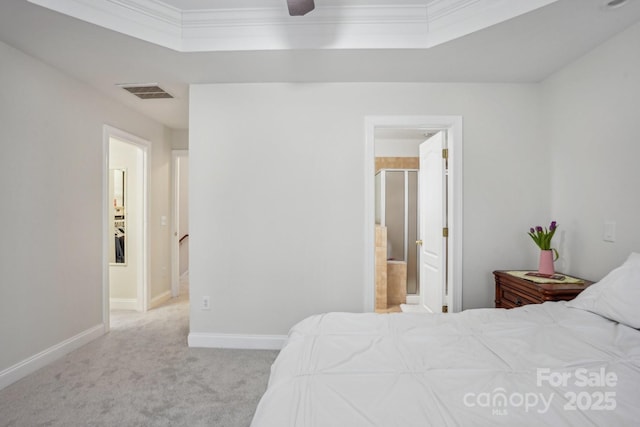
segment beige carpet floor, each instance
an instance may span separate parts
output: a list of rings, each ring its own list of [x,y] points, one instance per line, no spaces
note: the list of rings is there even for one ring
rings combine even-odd
[[[228,427],[249,425],[258,402],[266,387],[271,365],[277,355],[277,351],[239,350],[188,348],[188,293],[184,291],[182,296],[171,300],[166,304],[146,313],[112,312],[111,332],[0,391],[0,426],[218,426]]]

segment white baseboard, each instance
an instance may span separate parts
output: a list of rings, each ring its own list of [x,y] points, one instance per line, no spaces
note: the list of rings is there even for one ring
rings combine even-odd
[[[150,303],[150,307],[148,308],[152,309],[164,303],[170,299],[171,299],[172,295],[171,291],[169,290],[168,290],[152,299]]]
[[[54,361],[101,336],[106,332],[103,324],[99,324],[53,346],[18,363],[0,372],[0,390]]]
[[[133,298],[134,299],[116,298],[110,298],[110,310],[138,310],[138,304],[137,299]]]
[[[211,333],[197,333],[191,332],[188,337],[188,347],[218,348],[251,349],[276,350],[280,350],[283,346],[286,340],[287,336],[283,335],[257,335],[235,334]]]

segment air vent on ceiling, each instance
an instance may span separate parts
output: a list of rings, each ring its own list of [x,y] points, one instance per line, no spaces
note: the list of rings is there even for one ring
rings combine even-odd
[[[160,87],[155,83],[150,83],[148,84],[119,84],[119,86],[141,99],[153,99],[170,98],[174,97],[168,93]]]

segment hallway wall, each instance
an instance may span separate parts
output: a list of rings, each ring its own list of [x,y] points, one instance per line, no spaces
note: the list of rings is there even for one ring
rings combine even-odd
[[[0,139],[4,153],[0,157],[0,181],[9,184],[3,187],[3,240],[11,244],[0,245],[0,269],[3,275],[0,285],[0,388],[43,363],[103,333],[102,317],[103,313],[103,210],[102,189],[104,166],[103,124],[108,124],[152,141],[152,247],[152,297],[170,289],[169,274],[163,275],[162,266],[169,266],[169,228],[159,224],[160,215],[170,215],[169,194],[170,132],[160,124],[105,97],[94,89],[5,44],[0,42],[0,79],[7,83],[0,92]]]

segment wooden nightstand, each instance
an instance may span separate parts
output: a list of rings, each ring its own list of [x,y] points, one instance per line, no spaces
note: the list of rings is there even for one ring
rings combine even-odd
[[[584,283],[538,283],[515,276],[505,271],[494,271],[495,281],[495,308],[512,308],[530,304],[537,304],[549,301],[570,300],[574,298],[587,287],[593,283],[592,281],[584,280]]]

